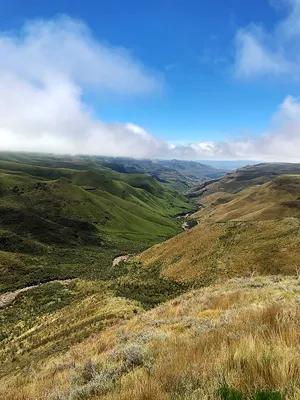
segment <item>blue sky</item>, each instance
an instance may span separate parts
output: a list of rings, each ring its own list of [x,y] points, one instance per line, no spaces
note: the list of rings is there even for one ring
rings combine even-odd
[[[137,126],[133,135],[138,135],[138,146],[142,145],[140,135],[149,135],[145,147],[155,139],[154,147],[159,151],[150,152],[148,156],[176,156],[188,158],[248,158],[247,154],[258,159],[279,159],[282,146],[278,141],[278,132],[270,127],[274,118],[293,126],[293,144],[298,139],[294,112],[290,122],[290,109],[298,106],[299,83],[298,76],[299,31],[291,33],[291,27],[300,20],[300,0],[264,0],[249,2],[237,0],[213,0],[209,1],[179,0],[161,0],[143,1],[139,0],[57,1],[12,0],[0,3],[0,28],[2,35],[14,43],[14,54],[11,59],[21,58],[20,48],[27,46],[24,24],[33,24],[35,19],[42,19],[44,24],[55,23],[60,31],[75,30],[61,21],[59,15],[63,15],[71,21],[82,21],[88,31],[88,43],[95,49],[98,44],[115,59],[115,53],[124,52],[122,67],[113,77],[103,70],[103,64],[101,60],[98,71],[89,72],[77,58],[73,60],[73,67],[83,72],[80,78],[72,72],[68,78],[80,91],[78,108],[87,108],[102,125],[97,128],[105,131],[105,139],[101,142],[108,140],[110,128],[115,141],[104,153],[112,152],[113,145],[120,143],[116,135],[127,140],[128,132],[122,136],[121,126]],[[116,91],[116,86],[125,84],[119,80],[124,73],[124,81],[128,73],[132,78],[131,86]],[[48,126],[40,134],[49,139],[56,127]],[[287,149],[281,159],[297,159],[297,155]],[[46,66],[38,58],[34,65],[40,65],[37,75],[44,73]],[[209,150],[202,151],[195,149],[199,143],[209,143]],[[52,46],[46,54],[56,60],[64,56],[55,54]],[[266,140],[273,141],[264,154],[257,150],[266,145]],[[58,61],[54,68],[66,75]],[[26,82],[35,85],[34,79],[26,75]],[[94,75],[88,85],[84,74]],[[15,71],[15,66],[9,63],[6,67],[9,71]],[[56,32],[57,48],[63,43]],[[24,72],[18,68],[16,74],[24,79]],[[24,41],[21,46],[16,43],[16,37]],[[62,130],[54,132],[61,140]],[[132,141],[126,148],[133,148],[136,142]],[[103,85],[103,76],[111,83]],[[8,121],[13,126],[12,130],[16,131],[15,122]],[[6,146],[15,148],[15,142]],[[125,150],[124,155],[131,155],[130,151]],[[214,143],[222,143],[221,147],[216,147]],[[76,29],[77,38],[82,34]],[[188,144],[195,144],[191,151]],[[165,149],[169,144],[173,144],[172,148]],[[244,135],[252,139],[243,140]],[[113,123],[118,123],[117,130]],[[71,146],[70,151],[77,149]]]

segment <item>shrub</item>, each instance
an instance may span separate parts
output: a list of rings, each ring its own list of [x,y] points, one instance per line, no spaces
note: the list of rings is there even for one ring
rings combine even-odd
[[[132,370],[143,365],[144,363],[145,358],[146,354],[147,353],[143,345],[133,343],[128,345],[124,347],[123,351],[123,355],[124,363],[129,370]]]
[[[218,389],[217,393],[221,400],[243,400],[243,396],[242,393],[226,385],[224,385]],[[280,392],[267,389],[263,390],[260,390],[250,397],[249,400],[284,400],[283,396]]]
[[[110,391],[114,389],[115,385],[117,379],[119,379],[124,371],[117,367],[111,367],[97,373],[92,377],[90,381],[82,385],[75,384],[70,390],[63,392],[59,392],[49,397],[49,400],[85,400],[91,398],[89,397],[104,395]]]
[[[88,360],[84,365],[79,367],[75,369],[75,374],[71,376],[70,380],[72,384],[80,384],[82,385],[87,383],[93,379],[97,374],[97,363],[96,363],[91,360]]]
[[[219,396],[221,400],[243,400],[243,396],[241,392],[239,392],[236,390],[227,386],[228,385],[224,385],[218,389],[217,393]]]
[[[266,390],[262,390],[255,393],[251,398],[251,400],[283,400],[283,396],[280,392],[276,391],[272,391],[267,389]]]

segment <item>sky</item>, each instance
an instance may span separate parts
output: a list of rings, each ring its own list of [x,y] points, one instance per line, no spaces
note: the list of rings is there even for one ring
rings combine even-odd
[[[38,0],[12,0],[0,4],[0,150],[44,151],[57,153],[90,154],[144,158],[175,158],[195,160],[229,160],[300,161],[300,29],[300,0],[264,0],[248,2],[239,0],[125,0]]]

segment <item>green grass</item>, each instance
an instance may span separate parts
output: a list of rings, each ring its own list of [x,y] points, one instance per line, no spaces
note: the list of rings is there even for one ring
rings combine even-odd
[[[0,291],[9,290],[50,280],[78,277],[104,279],[109,279],[109,268],[114,257],[126,253],[135,253],[175,235],[180,231],[180,224],[174,217],[178,214],[193,210],[194,206],[178,193],[169,191],[154,179],[144,174],[122,174],[94,163],[91,159],[57,158],[50,156],[3,153],[0,157],[0,268],[1,272]]]
[[[181,294],[188,290],[190,286],[187,284],[176,282],[176,281],[161,277],[159,268],[155,267],[151,268],[142,268],[141,264],[137,262],[129,262],[127,263],[122,263],[118,268],[116,277],[114,278],[111,286],[114,290],[116,295],[137,301],[146,309],[149,309],[157,305]]]
[[[220,399],[221,400],[246,400],[246,399],[241,392],[234,389],[226,385],[224,385],[218,389],[217,393]],[[249,400],[283,400],[284,398],[282,394],[280,392],[267,389],[263,390],[260,390],[255,392],[252,396],[246,398]]]
[[[98,333],[103,329],[115,323],[121,319],[128,319],[141,309],[139,305],[126,299],[116,298],[112,291],[108,289],[108,284],[102,281],[94,281],[76,280],[68,284],[52,283],[45,284],[21,294],[17,298],[12,304],[0,310],[0,322],[2,326],[0,340],[0,377],[21,368],[30,369],[32,364],[48,357],[54,356],[60,352],[67,350],[70,345],[83,341],[87,337],[94,333]]]

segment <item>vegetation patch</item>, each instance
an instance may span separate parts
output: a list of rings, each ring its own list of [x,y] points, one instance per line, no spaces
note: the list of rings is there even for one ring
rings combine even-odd
[[[283,400],[284,396],[278,391],[268,390],[270,389],[260,390],[256,391],[254,394],[249,397],[244,397],[242,393],[226,385],[222,385],[218,390],[217,393],[221,400],[276,400]]]

